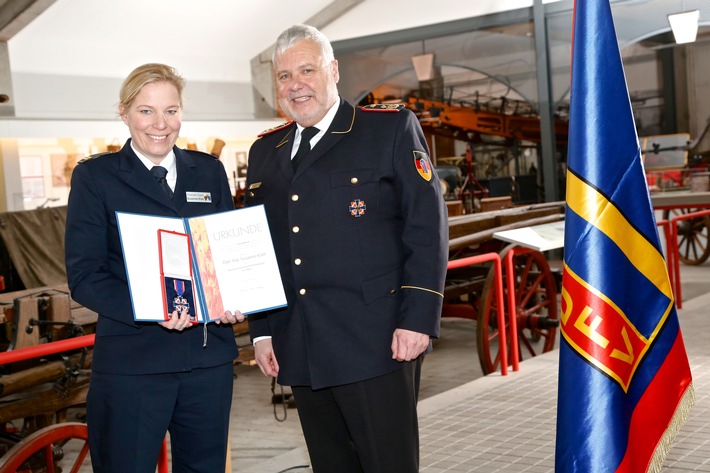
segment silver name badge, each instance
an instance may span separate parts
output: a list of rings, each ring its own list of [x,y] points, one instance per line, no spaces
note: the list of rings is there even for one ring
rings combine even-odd
[[[205,203],[211,203],[212,201],[211,192],[186,192],[186,202]]]

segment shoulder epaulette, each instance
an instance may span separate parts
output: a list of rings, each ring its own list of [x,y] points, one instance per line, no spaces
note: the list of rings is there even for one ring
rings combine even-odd
[[[385,112],[398,112],[404,108],[404,104],[371,104],[367,105],[360,108],[364,111]]]
[[[97,153],[89,156],[82,159],[77,162],[77,164],[81,164],[87,161],[106,155],[116,153],[112,151],[105,151],[107,152]]]
[[[182,150],[192,154],[194,154],[201,155],[207,157],[215,159],[219,159],[219,156],[216,156],[210,153],[203,151],[191,149],[184,149]]]
[[[289,126],[295,122],[293,120],[281,124],[263,131],[258,135],[258,138],[268,135],[285,128]]]

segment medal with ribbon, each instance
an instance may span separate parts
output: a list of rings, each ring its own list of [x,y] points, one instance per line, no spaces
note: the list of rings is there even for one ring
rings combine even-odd
[[[172,282],[177,295],[173,299],[173,310],[177,310],[178,312],[187,311],[189,310],[190,306],[188,301],[183,295],[185,291],[185,281],[176,279]]]

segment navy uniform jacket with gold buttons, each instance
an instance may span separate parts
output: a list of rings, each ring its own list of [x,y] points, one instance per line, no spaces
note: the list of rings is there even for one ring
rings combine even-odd
[[[367,111],[342,101],[331,126],[294,173],[290,159],[296,127],[294,123],[269,132],[256,141],[250,151],[247,180],[246,205],[264,204],[288,300],[288,307],[249,319],[251,337],[272,336],[274,350],[279,366],[279,383],[285,385],[305,385],[317,388],[341,385],[375,377],[398,369],[402,365],[392,358],[391,343],[396,327],[438,336],[448,249],[447,215],[438,180],[431,166],[426,142],[416,117],[409,110]]]

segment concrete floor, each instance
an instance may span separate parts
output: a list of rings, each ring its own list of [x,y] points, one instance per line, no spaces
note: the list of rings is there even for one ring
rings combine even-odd
[[[443,319],[442,334],[423,366],[420,406],[421,471],[425,473],[454,472],[553,472],[554,462],[558,350],[522,362],[520,371],[505,377],[496,374],[482,376],[475,344],[475,322],[461,319]],[[231,443],[233,471],[244,473],[306,473],[311,471],[296,411],[271,404],[271,381],[262,376],[257,367],[237,366]],[[694,379],[696,404],[687,423],[678,436],[664,466],[663,472],[710,471],[710,337],[707,319],[710,314],[710,260],[700,267],[681,266],[684,307],[678,312]]]
[[[236,375],[232,430],[232,455],[234,471],[252,471],[257,472],[278,471],[267,469],[263,462],[279,455],[304,446],[296,409],[271,404],[271,381],[263,376],[256,366],[236,366],[235,371]],[[475,340],[476,330],[475,321],[460,319],[444,319],[442,326],[442,338],[436,341],[434,351],[427,357],[422,369],[422,383],[420,393],[422,401],[483,376],[478,359]],[[280,386],[276,385],[276,393],[280,394]],[[289,388],[284,388],[286,393],[290,392]]]

